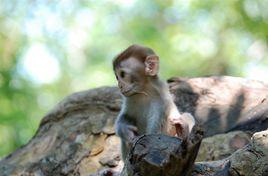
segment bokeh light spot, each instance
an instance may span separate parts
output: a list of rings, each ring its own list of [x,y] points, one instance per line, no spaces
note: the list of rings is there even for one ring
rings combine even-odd
[[[23,75],[30,79],[32,81],[38,84],[46,84],[51,83],[58,79],[60,75],[60,69],[58,61],[48,50],[44,45],[40,44],[35,44],[31,46],[30,46],[23,56],[22,59],[22,71]]]

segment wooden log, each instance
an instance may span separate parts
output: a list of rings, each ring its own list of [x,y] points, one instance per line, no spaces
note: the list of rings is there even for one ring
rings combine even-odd
[[[200,144],[203,137],[203,132],[201,128],[197,126],[195,126],[187,140],[182,140],[176,137],[172,137],[163,135],[144,135],[138,138],[136,142],[126,160],[125,166],[120,176],[137,176],[135,175],[144,176],[154,176],[158,175],[164,176],[177,175],[190,176],[195,159],[197,155]]]

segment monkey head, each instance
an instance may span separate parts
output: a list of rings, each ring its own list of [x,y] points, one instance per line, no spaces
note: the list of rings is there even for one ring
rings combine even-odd
[[[159,59],[150,48],[143,47],[138,45],[132,45],[115,58],[114,63],[113,61],[114,71],[115,75],[118,82],[118,86],[121,92],[124,96],[129,97],[138,94],[146,94],[147,88],[150,84],[151,79],[157,78],[159,67]]]

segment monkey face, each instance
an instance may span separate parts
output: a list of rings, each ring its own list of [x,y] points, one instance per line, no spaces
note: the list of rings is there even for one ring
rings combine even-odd
[[[134,58],[130,58],[121,62],[120,65],[115,71],[116,78],[118,82],[118,87],[119,87],[122,94],[127,97],[137,94],[142,93],[143,89],[144,91],[144,86],[146,82],[145,67],[143,63],[138,60]]]

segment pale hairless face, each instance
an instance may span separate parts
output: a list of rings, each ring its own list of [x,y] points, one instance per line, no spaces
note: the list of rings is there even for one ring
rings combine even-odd
[[[141,93],[144,89],[143,86],[146,80],[145,69],[144,63],[143,63],[135,58],[133,57],[131,57],[121,62],[119,67],[115,70],[115,74],[118,82],[118,87],[119,87],[122,94],[127,97],[137,94]]]

